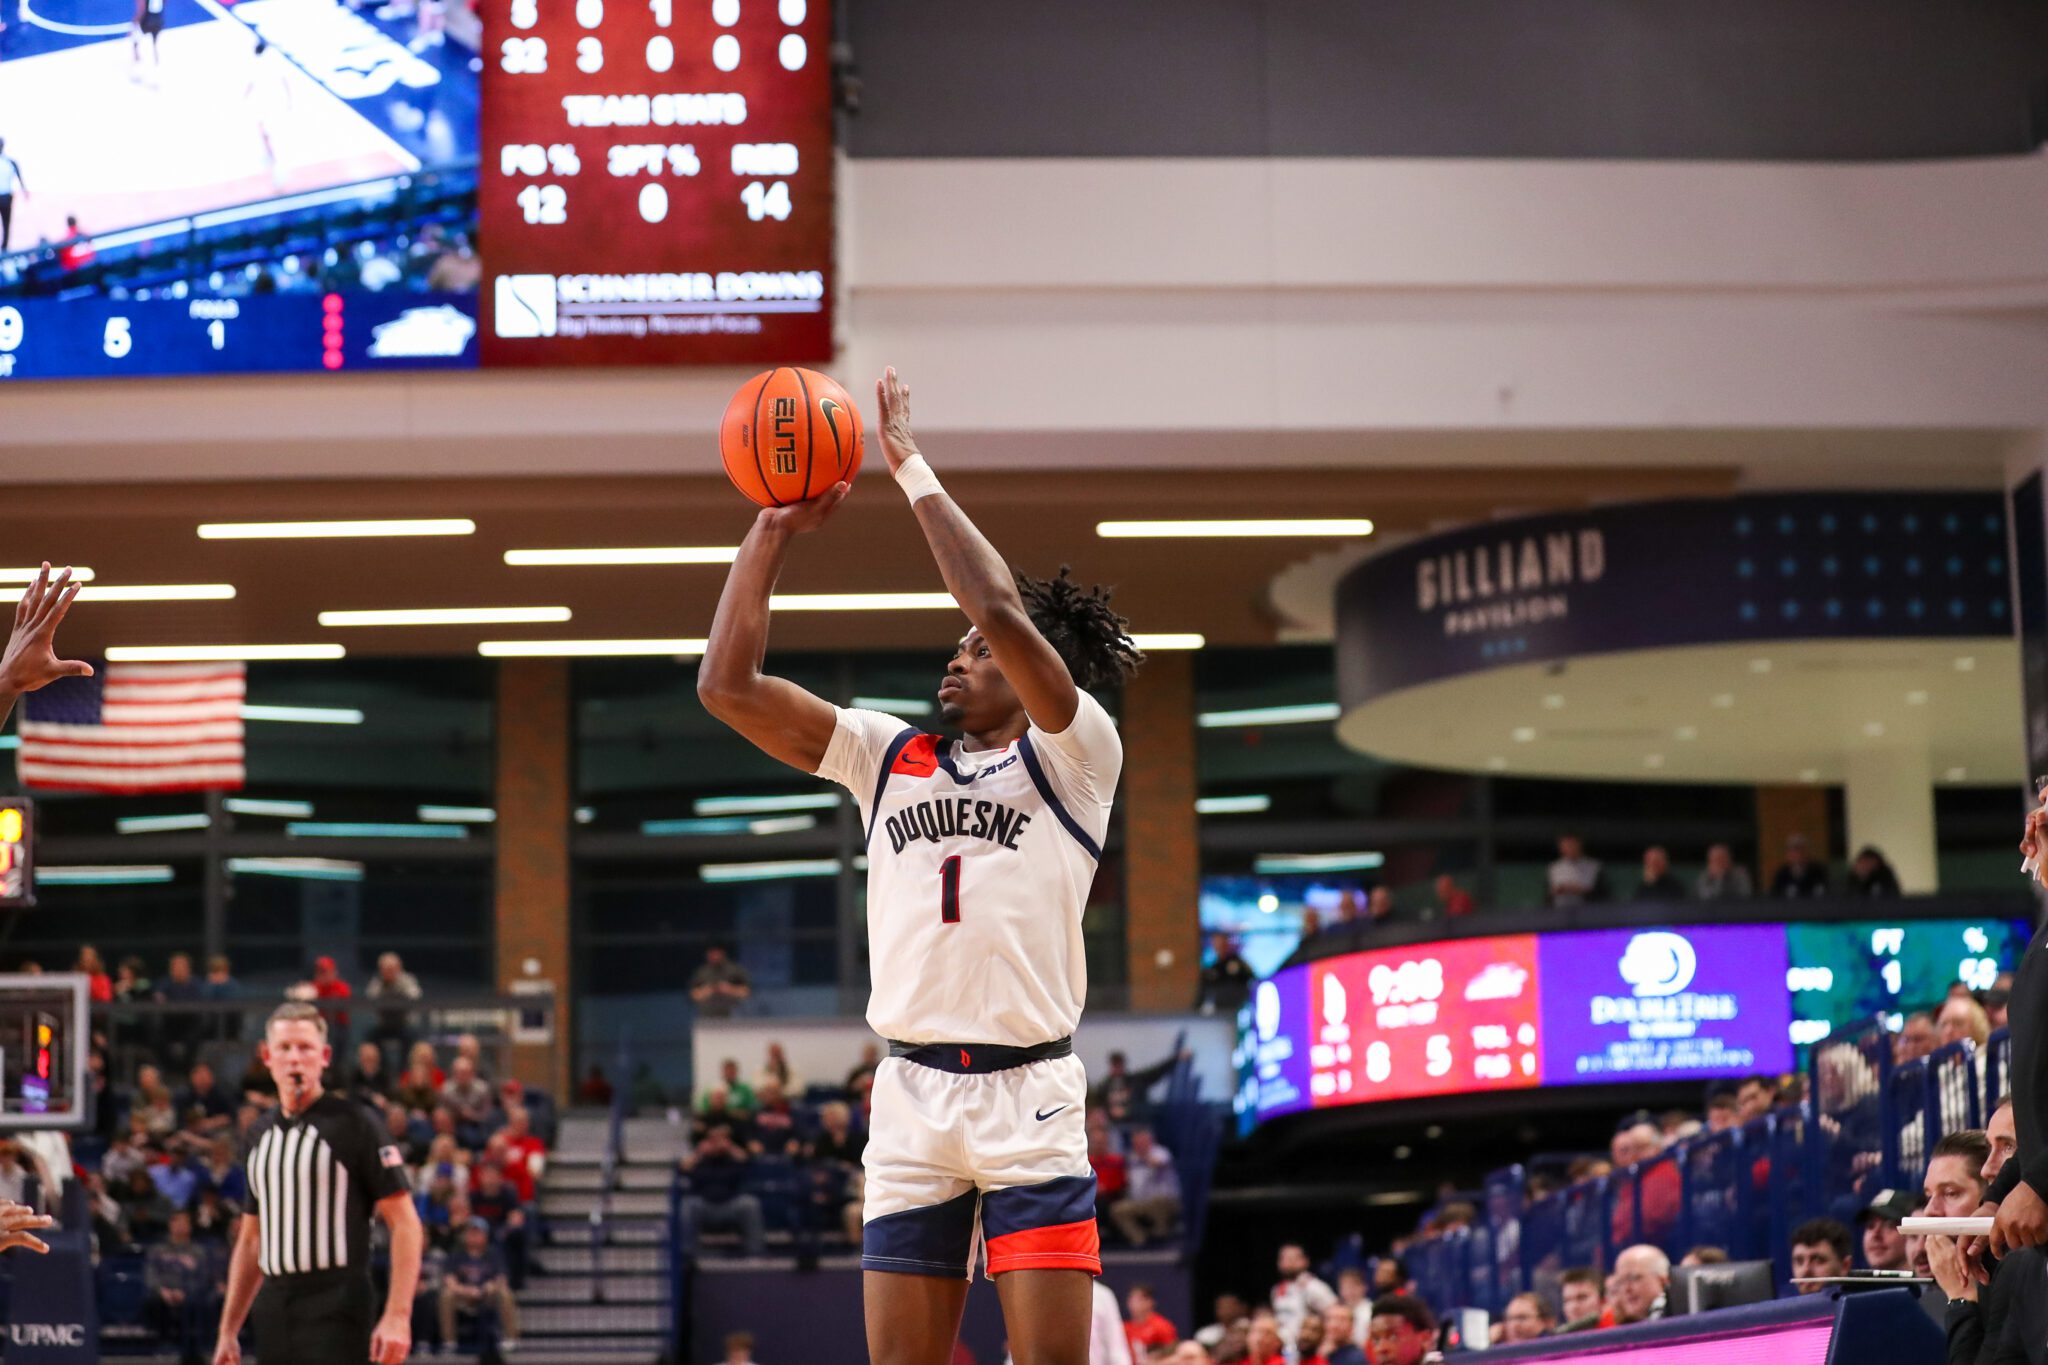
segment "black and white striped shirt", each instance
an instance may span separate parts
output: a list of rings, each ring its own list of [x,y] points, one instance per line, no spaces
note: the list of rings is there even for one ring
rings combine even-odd
[[[344,1097],[325,1093],[296,1118],[285,1117],[281,1109],[271,1111],[252,1128],[245,1161],[250,1213],[259,1219],[259,1268],[270,1277],[345,1270],[367,1273],[369,1225],[377,1201],[408,1191],[400,1152],[381,1143],[384,1136],[365,1108]]]

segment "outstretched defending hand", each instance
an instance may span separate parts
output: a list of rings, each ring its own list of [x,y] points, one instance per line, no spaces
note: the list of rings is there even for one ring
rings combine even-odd
[[[850,491],[850,485],[842,480],[817,496],[807,500],[779,507],[762,509],[756,516],[760,522],[775,529],[797,535],[820,528]]]
[[[54,633],[79,591],[79,585],[71,582],[71,570],[67,567],[51,579],[50,566],[46,561],[17,606],[12,634],[0,659],[0,699],[10,702],[17,695],[36,690],[62,677],[92,676],[93,668],[82,660],[59,660],[54,649]]]
[[[49,1216],[36,1214],[30,1207],[0,1199],[0,1252],[22,1247],[40,1254],[46,1254],[50,1248],[31,1231],[53,1227],[55,1220]]]
[[[920,454],[910,426],[910,387],[900,380],[896,370],[889,366],[877,382],[878,430],[884,454],[893,475],[906,461]]]

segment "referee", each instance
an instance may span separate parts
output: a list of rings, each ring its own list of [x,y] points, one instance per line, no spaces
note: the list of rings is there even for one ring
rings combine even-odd
[[[400,1365],[410,1353],[412,1306],[421,1263],[423,1235],[397,1147],[380,1145],[383,1136],[363,1107],[343,1096],[323,1094],[321,1078],[332,1057],[325,1020],[311,1004],[293,1002],[280,1006],[267,1020],[262,1055],[278,1090],[281,1104],[252,1127],[245,1159],[249,1211],[239,1221],[213,1365],[240,1365],[239,1328],[252,1314],[256,1351],[264,1365]],[[391,1228],[390,1286],[382,1318],[373,1323],[368,1225],[373,1209]]]

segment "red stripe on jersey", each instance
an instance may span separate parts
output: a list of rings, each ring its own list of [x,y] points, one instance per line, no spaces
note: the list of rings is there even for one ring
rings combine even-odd
[[[890,770],[892,774],[906,774],[918,777],[930,777],[937,771],[936,747],[940,737],[930,734],[919,734],[910,739],[901,749]]]
[[[1019,1231],[990,1238],[987,1243],[987,1268],[991,1277],[1012,1270],[1060,1268],[1084,1269],[1093,1274],[1101,1274],[1100,1246],[1097,1222],[1092,1219]]]

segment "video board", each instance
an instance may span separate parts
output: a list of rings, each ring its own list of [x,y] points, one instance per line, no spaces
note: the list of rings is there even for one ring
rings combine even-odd
[[[834,201],[830,6],[819,0],[131,0],[32,0],[0,54],[0,378],[589,365],[765,364],[830,358]],[[92,117],[51,116],[89,93]]]

